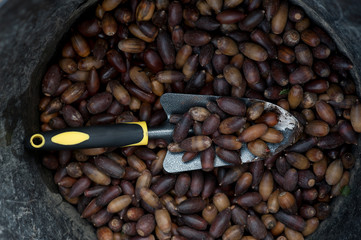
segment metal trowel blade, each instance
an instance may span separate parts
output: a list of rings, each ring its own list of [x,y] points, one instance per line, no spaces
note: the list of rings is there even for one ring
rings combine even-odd
[[[284,109],[274,104],[262,100],[245,98],[240,98],[247,106],[247,107],[256,102],[263,102],[265,103],[264,107],[265,111],[273,111],[279,114],[279,123],[273,127],[282,132],[285,139],[281,143],[273,144],[268,144],[270,151],[270,156],[275,155],[296,141],[300,132],[301,126],[296,118]],[[220,96],[200,95],[169,93],[167,93],[162,95],[160,100],[168,118],[173,114],[182,114],[188,111],[192,107],[198,106],[202,107],[206,107],[207,103],[211,101],[215,102]],[[195,159],[185,163],[182,160],[183,153],[173,153],[168,151],[164,160],[163,167],[165,171],[172,173],[197,170],[198,169],[202,169],[200,157],[200,153]],[[247,163],[262,160],[264,159],[255,156],[250,152],[244,143],[240,151],[240,156],[243,163]],[[214,167],[220,167],[230,165],[230,164],[224,161],[217,156],[215,158]]]

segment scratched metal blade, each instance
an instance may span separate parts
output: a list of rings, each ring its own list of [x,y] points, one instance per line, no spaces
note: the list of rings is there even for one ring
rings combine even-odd
[[[282,132],[285,139],[281,143],[275,144],[268,144],[270,150],[270,154],[272,155],[276,154],[295,142],[300,131],[299,131],[301,127],[297,119],[287,111],[280,107],[274,104],[256,99],[241,98],[246,104],[248,106],[256,102],[265,102],[265,111],[273,111],[279,114],[279,123],[274,128]],[[171,114],[183,114],[191,108],[197,106],[206,107],[206,104],[211,101],[215,101],[220,96],[198,95],[167,93],[161,96],[161,103],[167,115],[168,119]],[[201,168],[200,153],[194,160],[184,163],[182,160],[183,153],[173,153],[168,151],[164,160],[163,166],[166,171],[172,173],[196,170]],[[250,152],[244,143],[240,151],[242,163],[246,163],[261,160],[261,158],[256,157]],[[217,167],[231,165],[216,156],[214,164]]]

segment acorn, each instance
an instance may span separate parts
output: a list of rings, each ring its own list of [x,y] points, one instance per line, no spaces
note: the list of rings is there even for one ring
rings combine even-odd
[[[221,158],[223,160],[232,164],[239,164],[241,163],[241,159],[238,151],[228,150],[220,147],[216,147],[216,152],[217,156]]]
[[[291,165],[300,170],[308,169],[310,165],[310,163],[306,157],[302,154],[295,152],[290,152],[285,154],[287,160]]]
[[[252,174],[248,172],[244,172],[238,179],[235,186],[235,195],[237,196],[241,195],[247,191],[248,189],[252,184]]]
[[[236,136],[230,135],[221,135],[214,138],[213,137],[213,142],[217,145],[223,148],[230,150],[238,150],[242,147],[242,143],[240,142]]]
[[[222,239],[224,240],[241,239],[241,238],[243,235],[244,231],[244,227],[239,225],[232,225],[226,230],[222,236]]]
[[[312,169],[313,167],[313,171],[317,178],[318,179],[323,179],[326,173],[327,167],[327,159],[325,156],[323,159],[313,164]]]
[[[118,48],[122,51],[130,53],[139,53],[144,51],[145,49],[145,42],[139,39],[133,38],[128,38],[130,39],[125,39],[121,40],[118,44]]]
[[[263,223],[266,227],[267,229],[271,229],[275,227],[277,223],[277,221],[272,214],[265,214],[267,215],[263,215],[262,214],[261,219]]]
[[[354,165],[356,160],[354,155],[352,153],[348,152],[345,153],[341,155],[341,160],[343,164],[343,167],[346,169],[351,169]]]
[[[306,189],[310,188],[314,186],[316,182],[316,178],[314,174],[309,170],[302,170],[298,172],[298,185],[302,188],[306,188]]]
[[[315,232],[319,225],[319,219],[316,217],[309,219],[306,221],[306,225],[304,231],[303,229],[302,233],[304,236],[308,236]]]
[[[316,33],[312,30],[311,29],[307,29],[301,32],[301,38],[303,42],[312,47],[317,47],[320,43],[320,39]]]
[[[271,231],[272,235],[277,236],[278,236],[283,233],[285,226],[284,224],[279,221],[277,221],[275,227],[271,229]]]
[[[238,138],[240,142],[250,142],[255,140],[265,134],[268,128],[268,127],[266,124],[260,123],[251,126],[245,129]]]
[[[291,215],[284,212],[284,211],[280,211],[274,214],[274,215],[278,221],[282,222],[284,224],[288,227],[294,230],[299,231],[303,231],[305,228],[306,224],[303,218],[299,216],[295,215]]]
[[[247,114],[246,112],[247,118],[248,120],[252,121],[257,119],[262,115],[264,108],[264,103],[262,102],[253,103],[253,104],[247,108]]]
[[[231,208],[232,222],[241,226],[246,226],[247,222],[247,216],[248,216],[247,212],[240,207],[236,206],[232,206]]]
[[[255,120],[255,123],[263,123],[270,127],[274,127],[278,122],[278,117],[277,113],[271,112],[264,112],[259,118]]]
[[[228,83],[233,86],[237,87],[241,87],[242,85],[243,78],[241,72],[235,66],[229,65],[225,65],[223,69],[223,75]]]
[[[295,59],[295,54],[292,48],[282,45],[278,47],[278,60],[286,64],[288,64],[292,63]]]
[[[293,109],[297,108],[300,103],[302,102],[303,94],[303,88],[299,85],[293,85],[290,90],[288,94],[288,101],[290,105],[290,108]]]
[[[300,240],[304,239],[302,233],[294,230],[290,228],[286,227],[284,231],[285,235],[287,238],[288,239]]]
[[[299,178],[299,175],[297,170],[293,168],[291,168],[287,170],[284,175],[284,182],[282,186],[286,191],[294,191],[298,182]]]
[[[326,203],[321,203],[323,202],[319,203],[318,203],[314,206],[316,210],[316,216],[319,220],[323,220],[327,218],[330,214],[331,210],[331,207]]]
[[[272,128],[268,128],[265,134],[263,134],[260,138],[266,142],[269,143],[278,143],[282,142],[284,138],[283,134],[279,130]]]
[[[252,207],[256,205],[262,201],[262,196],[257,192],[249,192],[235,198],[234,201],[236,203],[242,207]]]
[[[280,207],[286,211],[291,214],[295,214],[297,212],[297,208],[296,201],[294,197],[291,193],[287,192],[282,192],[278,195],[278,199]]]
[[[272,32],[275,34],[280,34],[283,32],[287,22],[288,16],[288,2],[286,1],[281,1],[278,10],[274,16],[273,17],[271,23]]]
[[[330,185],[334,185],[338,183],[340,180],[342,176],[343,172],[343,167],[342,163],[340,159],[337,159],[330,163],[326,171],[325,178],[326,182]]]
[[[289,80],[290,84],[294,85],[297,84],[303,84],[311,80],[314,74],[311,68],[307,66],[301,66],[298,68],[289,75]]]
[[[221,37],[217,39],[217,46],[221,53],[228,56],[233,56],[239,53],[238,49],[237,44],[236,45],[235,41],[228,37]]]
[[[261,158],[265,158],[269,155],[270,151],[269,147],[268,146],[264,141],[260,139],[256,139],[256,140],[248,142],[247,147],[250,152],[254,155]]]
[[[265,238],[267,234],[267,230],[265,226],[261,220],[256,216],[253,216],[249,215],[247,219],[247,227],[249,232],[257,239],[261,239]]]
[[[299,212],[302,217],[306,219],[309,219],[315,216],[316,215],[316,211],[315,208],[309,205],[304,205],[300,207]]]
[[[147,21],[151,20],[152,17],[155,9],[155,3],[152,1],[147,0],[144,0],[140,1],[136,9],[136,17],[137,21]]]
[[[266,50],[264,48],[257,44],[250,42],[244,42],[239,45],[239,50],[247,57],[255,61],[260,61],[258,62],[264,61],[268,58],[268,54]]]
[[[204,150],[210,147],[212,143],[212,141],[209,137],[205,136],[195,136],[193,137],[187,138],[180,143],[180,147],[184,150],[190,152],[199,152]]]
[[[123,195],[114,199],[108,204],[107,209],[108,212],[113,213],[118,212],[130,205],[132,200],[130,195]]]
[[[317,162],[323,159],[324,155],[322,151],[320,149],[316,148],[312,148],[308,150],[305,155],[306,155],[307,158],[312,162]]]
[[[203,209],[202,214],[203,219],[207,221],[209,225],[210,224],[211,224],[217,215],[218,213],[218,211],[214,204],[209,204]]]
[[[355,131],[359,133],[361,132],[361,125],[359,120],[361,116],[361,104],[357,101],[355,105],[352,106],[350,114],[350,118],[352,126]]]
[[[230,207],[230,202],[226,194],[222,193],[216,193],[213,197],[213,203],[216,207],[218,211],[219,212],[220,212],[229,207]]]
[[[259,193],[261,194],[263,201],[267,201],[270,196],[271,195],[273,191],[274,183],[273,179],[272,174],[269,170],[266,170],[263,175],[263,176],[259,185]]]
[[[262,214],[260,215],[264,214],[268,214],[269,213],[266,202],[262,202],[264,201],[261,202],[255,206],[254,205],[253,210],[257,213]]]
[[[328,123],[328,124],[332,126],[336,124],[336,115],[333,109],[329,104],[322,100],[316,102],[315,106],[317,114],[319,115],[321,119]]]
[[[228,224],[231,218],[231,210],[229,207],[218,213],[211,225],[209,231],[210,235],[215,238],[222,236],[222,235],[226,230],[228,226]]]
[[[320,120],[314,120],[310,122],[305,126],[305,133],[311,135],[311,136],[320,137],[326,136],[329,133],[330,129],[329,125],[324,121]]]
[[[338,123],[338,131],[340,135],[344,138],[347,143],[353,144],[357,145],[357,135],[355,131],[353,130],[352,126],[349,121],[341,120]]]
[[[300,40],[300,35],[297,30],[292,29],[287,31],[283,34],[283,41],[285,45],[292,47],[298,44]]]
[[[310,66],[310,68],[313,64],[313,58],[312,53],[309,47],[305,44],[301,43],[302,44],[298,44],[295,48],[295,53],[297,61],[302,65]]]

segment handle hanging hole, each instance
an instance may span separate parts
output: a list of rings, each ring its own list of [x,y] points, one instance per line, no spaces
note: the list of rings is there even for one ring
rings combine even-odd
[[[30,142],[30,144],[35,148],[40,148],[45,144],[45,140],[43,136],[44,135],[39,134],[35,134],[31,137]]]

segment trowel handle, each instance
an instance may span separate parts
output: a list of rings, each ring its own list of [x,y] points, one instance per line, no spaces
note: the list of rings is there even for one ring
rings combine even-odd
[[[83,127],[75,128],[67,128],[58,130],[54,130],[35,134],[28,138],[26,141],[27,146],[32,149],[53,150],[60,150],[77,149],[88,148],[109,147],[113,147],[115,146],[120,147],[142,145],[148,145],[148,130],[146,122],[130,122],[128,123],[123,123],[112,125]]]

